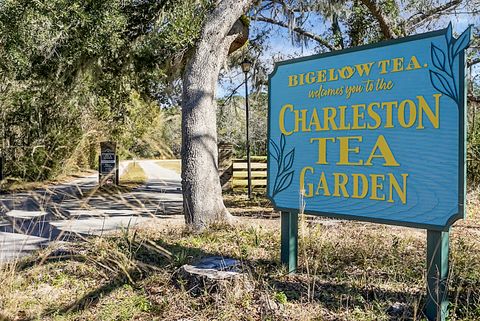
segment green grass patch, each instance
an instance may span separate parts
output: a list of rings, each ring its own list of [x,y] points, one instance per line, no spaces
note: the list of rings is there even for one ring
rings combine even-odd
[[[112,292],[110,297],[105,300],[101,300],[98,308],[100,320],[107,321],[126,321],[139,318],[143,315],[147,316],[153,309],[152,304],[145,294],[140,290],[136,290],[130,285],[126,284]]]

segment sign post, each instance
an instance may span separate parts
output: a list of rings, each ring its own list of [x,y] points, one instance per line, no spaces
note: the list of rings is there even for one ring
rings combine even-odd
[[[431,320],[440,321],[444,321],[448,313],[447,281],[448,277],[449,264],[448,260],[449,254],[449,232],[427,230],[427,294],[426,315]]]
[[[105,185],[103,184],[112,185],[110,184],[118,185],[118,157],[116,154],[116,143],[108,141],[100,143],[101,151],[99,158],[99,181],[100,185]]]
[[[4,178],[4,161],[3,150],[2,153],[0,155],[0,180],[1,182]]]
[[[281,211],[281,262],[287,267],[288,273],[292,273],[297,270],[298,250],[298,212],[291,212]]]
[[[298,217],[300,210],[307,214],[427,229],[427,302],[426,315],[431,320],[445,320],[447,315],[447,292],[449,237],[450,226],[457,220],[465,217],[465,51],[470,41],[470,27],[455,39],[450,25],[446,29],[385,42],[281,62],[277,63],[269,79],[268,177],[267,192],[276,209],[281,210],[281,260],[291,273],[297,269]]]

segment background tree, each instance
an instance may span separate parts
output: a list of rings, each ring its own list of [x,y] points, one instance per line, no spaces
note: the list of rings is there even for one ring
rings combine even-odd
[[[6,175],[31,180],[47,179],[76,168],[96,166],[99,140],[117,140],[124,156],[169,156],[173,154],[165,141],[165,108],[176,103],[178,92],[179,65],[185,52],[193,45],[201,23],[201,17],[198,13],[198,4],[186,1],[179,7],[177,1],[86,1],[66,0],[20,0],[3,2],[0,8],[0,50],[2,57],[0,72],[2,79],[0,102],[2,152],[6,159]]]
[[[222,142],[231,143],[233,146],[234,156],[238,158],[244,158],[246,155],[246,144],[245,133],[246,129],[245,98],[241,96],[236,95],[223,99],[218,99],[217,118],[218,142]],[[267,117],[268,97],[265,92],[254,91],[249,95],[250,113],[249,121],[250,141],[250,149],[252,155],[263,156],[267,155],[267,129]]]

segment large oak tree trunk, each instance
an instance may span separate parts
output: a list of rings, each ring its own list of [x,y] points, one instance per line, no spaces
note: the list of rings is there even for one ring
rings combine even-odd
[[[230,47],[234,41],[245,36],[248,30],[239,20],[254,0],[221,0],[207,17],[203,26],[200,38],[196,45],[195,51],[187,64],[183,79],[182,114],[182,182],[184,211],[186,223],[195,229],[200,230],[215,222],[230,222],[232,217],[224,205],[218,171],[218,161],[215,95],[220,69],[226,60]]]

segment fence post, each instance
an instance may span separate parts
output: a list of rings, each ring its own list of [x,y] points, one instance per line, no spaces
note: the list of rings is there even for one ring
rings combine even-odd
[[[230,181],[232,177],[233,173],[233,145],[229,143],[220,143],[218,146],[218,170],[222,189],[227,190],[231,189]]]
[[[98,181],[99,185],[101,185],[101,181],[102,177],[101,172],[101,155],[99,155],[98,158]]]
[[[116,155],[115,160],[115,185],[119,186],[119,157],[120,156]]]
[[[4,161],[3,150],[2,153],[0,156],[0,191],[2,191],[3,183],[2,184],[4,177]]]
[[[3,181],[4,177],[4,159],[3,155],[0,155],[0,181]]]

